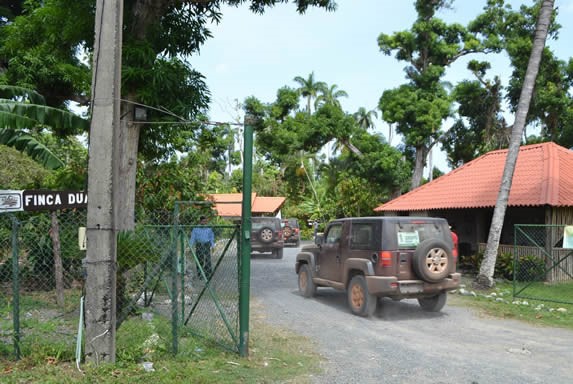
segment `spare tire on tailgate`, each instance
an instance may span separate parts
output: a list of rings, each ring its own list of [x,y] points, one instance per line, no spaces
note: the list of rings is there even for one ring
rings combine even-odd
[[[428,239],[423,241],[417,246],[412,263],[414,271],[420,279],[430,283],[435,283],[441,281],[449,275],[450,266],[453,264],[453,257],[452,252],[448,244],[444,241],[440,239]]]

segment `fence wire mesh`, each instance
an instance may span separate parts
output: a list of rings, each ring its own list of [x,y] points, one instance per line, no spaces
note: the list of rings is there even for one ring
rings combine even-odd
[[[68,210],[63,212],[6,214],[0,215],[0,279],[2,286],[0,298],[2,341],[0,345],[0,356],[4,357],[44,353],[49,356],[58,351],[62,351],[62,357],[72,357],[77,331],[80,299],[83,285],[82,262],[86,252],[81,250],[78,240],[78,228],[86,224],[85,210]]]
[[[573,234],[573,227],[562,225],[515,225],[514,262],[514,296],[518,297],[563,303],[573,303],[573,242],[568,237]]]
[[[175,351],[186,343],[180,343],[182,338],[200,336],[233,351],[238,350],[239,284],[239,272],[238,225],[213,217],[210,209],[192,204],[177,213],[172,210],[139,211],[136,217],[137,224],[134,231],[118,233],[117,242],[117,263],[116,308],[118,329],[133,319],[148,318],[155,315],[172,326],[162,328],[164,333],[159,335],[166,349]],[[87,209],[32,213],[0,214],[0,359],[34,355],[57,356],[63,360],[73,360],[75,356],[81,298],[85,292],[85,270],[82,264],[86,257],[81,228],[86,226]],[[206,263],[189,243],[193,228],[207,228],[198,224],[200,215],[211,215],[209,225],[215,236],[214,246],[210,250],[211,272],[205,267]],[[122,339],[116,342],[118,351],[122,349]]]

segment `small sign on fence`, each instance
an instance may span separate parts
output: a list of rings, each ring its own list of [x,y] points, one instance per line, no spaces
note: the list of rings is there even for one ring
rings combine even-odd
[[[563,248],[569,249],[573,249],[573,225],[569,225],[564,227],[563,244]]]
[[[87,250],[87,242],[86,231],[86,227],[79,227],[78,230],[78,241],[79,249],[82,250]]]

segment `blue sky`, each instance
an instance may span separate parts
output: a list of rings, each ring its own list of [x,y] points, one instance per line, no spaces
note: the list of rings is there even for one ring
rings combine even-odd
[[[297,75],[306,78],[313,71],[317,81],[322,81],[346,91],[350,97],[340,99],[344,110],[352,114],[361,107],[374,110],[383,91],[397,87],[405,82],[403,69],[406,64],[379,52],[377,38],[381,32],[388,34],[410,28],[415,19],[414,1],[376,0],[338,0],[338,9],[334,12],[312,9],[303,15],[298,15],[293,4],[281,4],[269,10],[263,15],[254,15],[245,7],[223,9],[223,22],[211,27],[214,37],[203,46],[199,55],[191,58],[191,64],[206,77],[206,81],[212,93],[210,117],[213,121],[235,121],[240,114],[234,108],[235,100],[242,102],[246,97],[253,96],[266,103],[274,101],[278,89],[284,86],[298,87],[293,80]],[[562,26],[559,40],[547,42],[562,60],[566,60],[573,55],[573,45],[569,41],[573,33],[573,0],[556,0],[555,4],[559,9],[558,21]],[[458,22],[465,24],[482,10],[486,0],[454,0],[453,9],[443,11],[439,17],[449,22]],[[456,62],[448,69],[446,79],[454,83],[462,79],[471,78],[466,68],[467,59]],[[492,61],[493,65],[491,75],[498,74],[504,82],[510,74],[506,59],[501,56]],[[447,171],[444,153],[434,150],[433,163],[443,171]],[[377,129],[388,138],[388,125],[378,118]],[[531,0],[512,1],[513,8],[518,8],[520,4],[531,4]],[[391,144],[396,146],[402,140],[394,135]],[[513,122],[513,116],[509,116],[508,121]]]

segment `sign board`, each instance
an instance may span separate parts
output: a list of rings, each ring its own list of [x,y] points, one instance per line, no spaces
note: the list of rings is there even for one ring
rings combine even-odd
[[[0,212],[8,212],[23,211],[22,191],[9,190],[2,190],[0,193]]]
[[[569,249],[573,249],[573,226],[569,225],[570,226],[565,226],[564,230],[563,243],[563,248]]]
[[[87,193],[82,191],[61,191],[39,190],[24,190],[20,191],[6,190],[0,191],[0,213],[6,212],[23,211],[57,210],[67,208],[83,208],[87,207]]]

